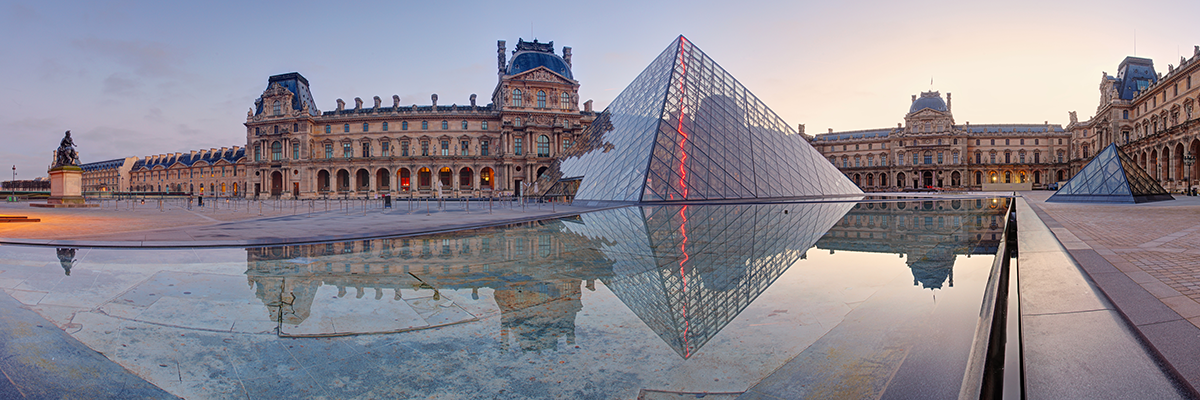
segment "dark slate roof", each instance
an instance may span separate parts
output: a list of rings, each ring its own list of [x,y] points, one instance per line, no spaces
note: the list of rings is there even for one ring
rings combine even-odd
[[[877,138],[887,138],[892,130],[890,129],[877,129],[873,130],[865,130],[842,132],[819,134],[815,136],[814,141],[828,141],[852,139]]]
[[[973,125],[955,125],[956,129],[964,130],[970,133],[1033,133],[1056,132],[1066,132],[1061,125],[1050,125],[1049,127],[1045,124],[977,124]]]
[[[1157,75],[1154,69],[1152,60],[1150,59],[1129,56],[1124,59],[1119,66],[1119,71],[1117,76],[1118,84],[1118,92],[1122,100],[1132,100],[1137,91],[1146,89],[1153,83],[1157,82]]]
[[[434,106],[403,106],[398,108],[388,107],[382,107],[377,110],[373,108],[347,109],[329,111],[325,111],[321,114],[325,116],[344,115],[369,114],[376,113],[389,113],[394,110],[402,113],[425,112],[434,112]],[[437,106],[436,112],[440,112],[444,113],[462,111],[489,112],[493,112],[493,105],[489,103],[488,105],[472,107],[468,105],[451,105],[447,106],[441,105]]]
[[[80,165],[81,169],[88,172],[101,170],[108,169],[117,168],[124,164],[125,159],[115,159],[111,160],[89,163]]]
[[[173,154],[168,155],[157,159],[143,159],[136,162],[133,167],[133,170],[143,169],[152,169],[159,166],[164,168],[168,168],[176,163],[179,163],[189,167],[199,162],[204,162],[210,165],[217,163],[221,160],[225,160],[230,163],[236,163],[240,160],[245,157],[245,148],[239,148],[235,150],[230,148],[223,152],[219,150],[214,152],[205,151],[194,154],[188,153],[181,154],[177,157]]]
[[[913,113],[921,110],[927,108],[943,112],[948,111],[947,105],[942,99],[939,92],[933,91],[935,92],[922,92],[920,96],[914,101],[910,107],[909,114]]]
[[[302,110],[302,104],[307,105],[311,115],[317,115],[318,110],[312,97],[307,79],[297,72],[276,75],[269,77],[267,89],[274,83],[278,83],[293,93],[292,105],[292,109],[297,110]],[[256,102],[256,108],[255,115],[262,114],[264,106],[261,97]]]
[[[569,65],[559,56],[554,53],[553,42],[546,44],[538,43],[536,39],[532,42],[524,42],[523,39],[519,39],[517,46],[508,68],[507,75],[514,75],[542,66],[569,79],[573,79],[572,73]]]

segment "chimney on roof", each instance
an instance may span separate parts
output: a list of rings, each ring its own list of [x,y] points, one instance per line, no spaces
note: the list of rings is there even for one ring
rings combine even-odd
[[[572,49],[573,48],[564,46],[562,50],[563,50],[563,58],[569,68],[573,65],[571,60],[572,54]]]
[[[951,110],[951,93],[949,92],[948,91],[946,100],[947,107],[947,111],[950,112]]]
[[[833,133],[833,129],[832,128],[828,128],[828,133]]]
[[[504,75],[506,68],[506,41],[502,40],[498,40],[497,43],[498,65],[498,75]]]
[[[590,99],[584,103],[586,113],[587,112],[592,112],[593,110],[592,106],[593,104],[593,100]]]
[[[912,94],[912,102],[915,103],[917,97],[918,96],[914,94],[913,96]]]
[[[191,149],[190,154],[193,158],[196,154],[198,152],[195,150],[192,150]]]
[[[222,154],[226,153],[228,151],[228,147],[222,147],[220,150]]]

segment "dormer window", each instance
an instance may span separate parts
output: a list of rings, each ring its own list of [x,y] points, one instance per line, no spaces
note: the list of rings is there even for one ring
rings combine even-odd
[[[543,91],[538,91],[537,94],[537,108],[546,108],[546,93]]]
[[[522,94],[519,89],[514,89],[512,93],[511,104],[514,107],[522,107],[522,100],[521,96]]]
[[[281,103],[277,100],[273,102],[273,115],[277,116],[282,115],[281,107]]]
[[[565,110],[570,109],[570,95],[566,92],[562,92],[560,98],[560,108],[564,109]]]

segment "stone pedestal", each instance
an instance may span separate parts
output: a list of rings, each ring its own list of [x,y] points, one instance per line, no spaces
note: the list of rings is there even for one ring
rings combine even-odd
[[[59,166],[49,170],[51,186],[51,196],[46,203],[31,203],[30,206],[37,207],[98,207],[98,205],[87,205],[82,195],[82,169],[77,166]]]

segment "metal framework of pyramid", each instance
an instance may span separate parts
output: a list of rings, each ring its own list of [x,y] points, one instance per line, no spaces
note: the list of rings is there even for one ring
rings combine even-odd
[[[610,202],[642,202],[815,197],[862,194],[861,190],[840,172],[802,137],[734,78],[683,36],[679,37],[634,80],[592,124],[583,136],[543,178],[549,194],[573,194],[575,199]]]
[[[1173,200],[1172,196],[1113,143],[1099,153],[1072,178],[1046,201],[1051,202],[1086,202],[1109,203],[1138,203],[1167,200]]]

